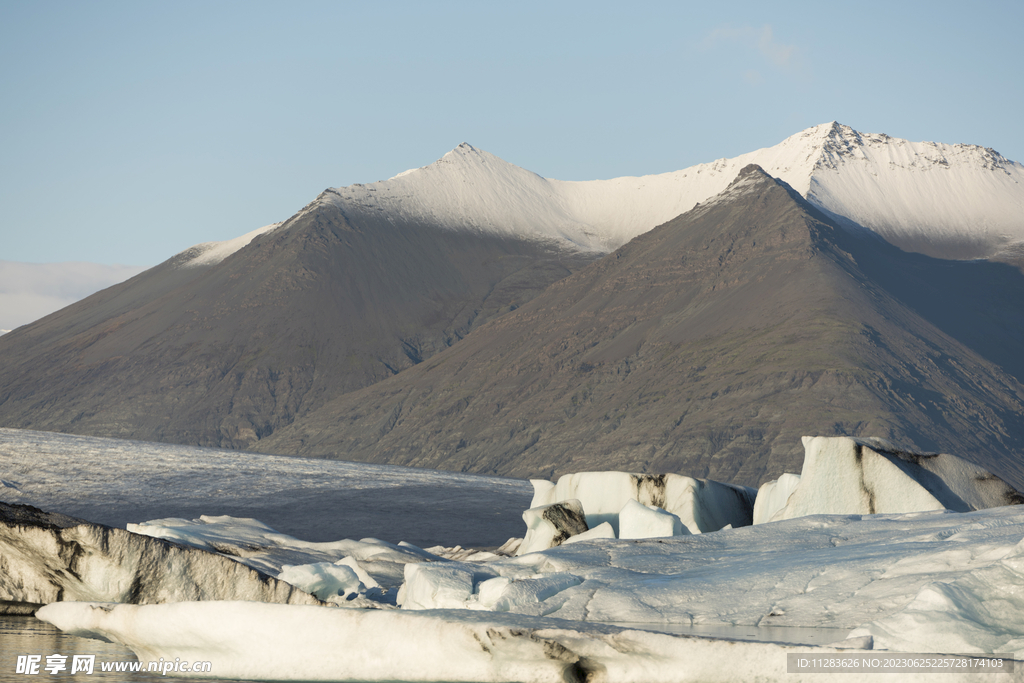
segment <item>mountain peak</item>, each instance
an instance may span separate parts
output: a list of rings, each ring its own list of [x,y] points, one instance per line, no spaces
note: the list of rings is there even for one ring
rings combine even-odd
[[[758,164],[752,163],[744,166],[724,190],[697,206],[695,210],[705,211],[711,207],[734,201],[747,194],[760,193],[774,187],[780,187],[793,196],[803,201],[795,191],[785,182],[769,174]]]
[[[463,142],[444,155],[438,160],[441,161],[447,159],[470,157],[476,155],[480,155],[482,151],[466,142]]]
[[[547,179],[464,142],[429,165],[401,173],[386,181],[340,188],[323,199],[343,207],[346,212],[369,213],[458,230],[481,231],[557,243],[574,250],[608,252],[652,228],[707,202],[739,180],[737,174],[751,162],[829,215],[840,216],[876,232],[902,248],[945,257],[971,258],[987,256],[1024,239],[1024,168],[990,150],[970,145],[947,145],[928,142],[915,143],[881,134],[863,133],[836,120],[803,130],[774,146],[665,174],[578,182]]]

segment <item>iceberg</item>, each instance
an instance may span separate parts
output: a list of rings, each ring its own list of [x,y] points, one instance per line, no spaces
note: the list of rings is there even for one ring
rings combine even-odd
[[[314,605],[322,604],[318,599],[269,574],[239,563],[221,555],[89,522],[25,505],[12,505],[0,502],[0,613],[31,613],[41,605],[61,601],[96,601],[146,604],[195,600],[249,600],[278,603]]]
[[[527,532],[517,551],[518,555],[544,550],[559,545],[571,537],[587,532],[589,529],[580,500],[571,499],[530,508],[522,514],[527,526]]]
[[[634,500],[629,500],[619,513],[619,525],[620,529],[619,538],[624,539],[638,539],[686,535],[690,534],[689,530],[684,526],[678,516],[654,506],[645,506]]]
[[[555,483],[531,479],[535,493],[530,507],[537,507],[576,498],[582,504],[588,526],[592,528],[607,521],[619,535],[619,513],[630,499],[646,506],[654,506],[676,515],[693,535],[716,531],[730,524],[734,528],[752,524],[753,507],[757,492],[752,488],[672,474],[653,475],[618,472],[585,472],[564,475]]]
[[[884,440],[875,438],[825,437],[803,437],[805,457],[801,474],[785,504],[769,516],[771,520],[791,519],[813,514],[862,514],[893,513],[947,509],[962,512],[1023,503],[1024,497],[999,477],[976,465],[953,455],[912,453],[896,447]],[[779,484],[772,488],[761,487],[768,498],[775,496]],[[777,501],[761,506],[766,512],[776,505]],[[793,485],[790,479],[785,486]]]
[[[379,539],[365,538],[357,541],[348,539],[326,542],[309,542],[281,533],[255,519],[203,515],[197,519],[168,518],[126,525],[134,533],[162,539],[193,548],[215,552],[272,576],[279,576],[286,566],[298,567],[345,562],[357,575],[367,588],[380,587],[381,599],[397,590],[404,581],[404,565],[443,558],[408,543],[393,544]],[[328,570],[337,573],[345,570]]]
[[[800,480],[800,475],[785,473],[776,480],[766,482],[758,490],[753,510],[753,524],[760,524],[770,521],[777,512],[784,508]]]
[[[309,542],[281,533],[255,519],[214,516],[165,518],[131,526],[135,534],[25,507],[6,506],[0,532],[0,585],[29,584],[18,595],[22,605],[40,606],[38,616],[71,634],[105,638],[129,646],[142,661],[212,661],[215,677],[257,680],[636,681],[846,681],[848,674],[788,673],[786,657],[794,653],[909,652],[1024,653],[1024,507],[1006,483],[959,458],[905,453],[878,439],[805,439],[808,457],[801,475],[785,475],[754,490],[674,475],[583,473],[534,484],[534,501],[524,515],[528,535],[490,551],[438,546],[426,549],[374,539]],[[755,630],[796,645],[728,640],[737,629]],[[899,674],[900,681],[961,680],[962,674]],[[971,681],[1007,680],[1005,674],[979,673]],[[733,629],[714,639],[693,635],[711,629]],[[813,642],[799,628],[825,629]],[[120,589],[128,579],[139,587],[138,596]],[[809,514],[784,518],[802,506]]]
[[[376,583],[353,558],[345,558],[335,563],[322,562],[303,565],[285,565],[278,578],[311,594],[325,602],[338,604],[369,595],[379,595],[381,591]]]

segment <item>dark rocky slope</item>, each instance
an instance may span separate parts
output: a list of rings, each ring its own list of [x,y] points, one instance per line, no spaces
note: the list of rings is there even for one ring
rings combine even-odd
[[[527,304],[475,330],[458,344],[390,379],[333,400],[258,444],[259,450],[518,476],[552,477],[565,472],[601,469],[678,473],[752,485],[801,468],[801,435],[877,435],[918,449],[951,452],[989,468],[1019,488],[1024,487],[1024,279],[1018,269],[1000,263],[943,261],[901,251],[877,238],[839,227],[784,184],[749,166],[722,195],[636,239],[596,263],[556,283]]]
[[[274,232],[265,234],[214,266],[182,267],[188,252],[45,318],[0,337],[0,426],[220,447],[246,447],[334,397],[384,379],[433,355],[493,316],[521,304],[592,257],[560,251],[537,241],[502,238],[469,230],[447,230],[339,207],[317,200]]]

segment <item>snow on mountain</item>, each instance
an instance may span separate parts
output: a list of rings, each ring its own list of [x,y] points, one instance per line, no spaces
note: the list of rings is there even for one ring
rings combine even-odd
[[[884,135],[864,134],[834,121],[802,131],[775,146],[665,174],[589,181],[562,181],[545,178],[463,143],[433,164],[401,173],[388,180],[327,190],[318,199],[354,212],[379,212],[389,217],[459,229],[470,229],[560,241],[581,250],[607,252],[723,191],[744,166],[753,163],[783,180],[816,205],[872,229],[890,239],[924,251],[941,252],[944,244],[972,248],[968,256],[987,255],[1024,237],[1024,166],[981,146],[914,143]]]
[[[809,179],[809,185],[794,186],[812,203],[853,220],[907,249],[941,255],[947,245],[973,251],[962,256],[985,256],[1024,241],[1024,165],[1006,159],[992,149],[962,144],[952,145],[929,142],[914,143],[880,134],[863,134],[834,122],[820,143],[820,151]]]
[[[256,229],[236,238],[223,241],[215,241],[196,245],[178,254],[185,259],[177,265],[186,268],[214,265],[222,261],[235,252],[247,245],[256,237],[280,227],[283,223],[276,223]]]
[[[835,121],[806,129],[771,147],[663,174],[587,181],[566,181],[544,178],[464,142],[431,165],[405,171],[387,180],[326,190],[299,214],[320,203],[334,203],[349,215],[387,215],[391,220],[550,241],[584,252],[608,252],[722,192],[745,166],[756,163],[772,176],[782,179],[816,206],[873,230],[902,248],[946,257],[973,258],[1018,250],[1024,243],[1024,167],[988,148],[971,145],[911,142],[881,134],[862,133]],[[261,234],[284,225],[278,222],[229,241],[199,244],[181,253],[188,267],[216,264]]]

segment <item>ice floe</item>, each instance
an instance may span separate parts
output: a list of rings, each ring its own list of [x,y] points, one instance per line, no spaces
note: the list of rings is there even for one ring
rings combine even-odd
[[[572,499],[530,508],[522,514],[527,526],[526,536],[518,549],[518,554],[524,554],[557,546],[569,538],[589,531],[582,505],[579,500]]]
[[[780,520],[816,514],[873,514],[947,509],[960,512],[1022,503],[1024,497],[1004,481],[981,467],[953,455],[912,453],[898,448],[881,439],[858,439],[846,437],[804,437],[805,458],[799,481],[794,484],[790,479],[782,488],[793,487],[784,506],[770,515],[769,519]],[[761,490],[769,497],[780,498],[782,491],[776,492],[780,484],[774,488]],[[771,508],[778,503],[772,502],[762,507]]]
[[[318,604],[318,600],[269,574],[235,562],[218,554],[200,551],[173,543],[40,510],[31,506],[0,503],[0,612],[26,613],[43,604],[64,600],[93,600],[142,604],[195,600],[249,600],[298,604]]]
[[[729,525],[737,527],[751,524],[756,490],[751,488],[674,474],[655,475],[618,472],[585,472],[562,475],[556,483],[531,479],[535,491],[531,508],[572,499],[579,500],[583,507],[588,526],[594,527],[607,521],[619,535],[619,514],[628,501],[635,501],[646,506],[654,506],[676,515],[691,533],[696,534],[717,530]]]

